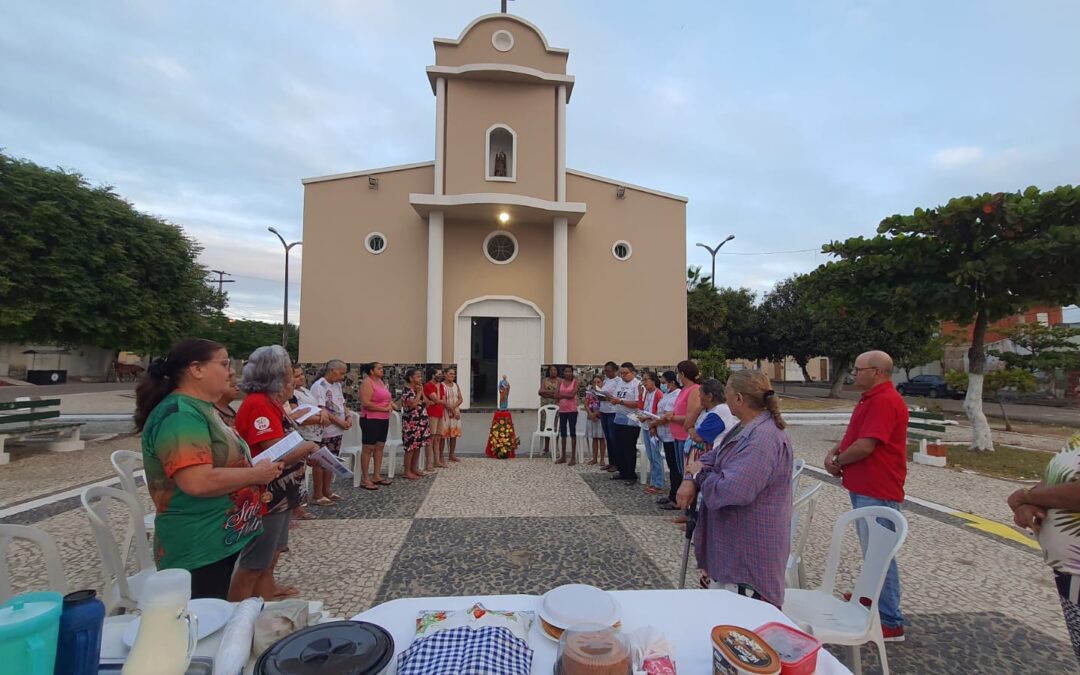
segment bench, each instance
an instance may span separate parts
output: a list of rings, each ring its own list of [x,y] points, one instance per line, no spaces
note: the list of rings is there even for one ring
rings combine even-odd
[[[53,436],[48,442],[46,448],[51,451],[70,451],[83,449],[86,443],[80,439],[80,423],[59,421],[61,400],[57,399],[20,399],[10,402],[0,402],[0,466],[9,463],[11,457],[5,450],[5,444],[8,439],[18,441],[47,434]]]
[[[941,467],[946,466],[946,457],[934,455],[927,453],[929,443],[937,444],[944,438],[946,427],[944,414],[918,410],[910,410],[909,415],[909,423],[907,429],[907,436],[909,441],[919,441],[919,449],[912,458],[917,463]]]

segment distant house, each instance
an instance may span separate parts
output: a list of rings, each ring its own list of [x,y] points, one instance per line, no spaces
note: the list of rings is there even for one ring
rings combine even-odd
[[[1059,325],[1063,323],[1063,307],[1040,306],[1032,308],[1025,312],[1008,317],[992,323],[988,328],[985,340],[985,348],[1001,351],[1016,351],[1016,346],[1000,331],[1025,324],[1037,323],[1047,326]],[[973,334],[973,325],[962,326],[953,322],[942,322],[942,332],[947,335],[957,335],[961,337],[961,344],[946,347],[944,362],[946,370],[959,370],[963,371],[967,369],[967,351],[970,347]],[[999,361],[990,355],[988,363],[992,368]]]

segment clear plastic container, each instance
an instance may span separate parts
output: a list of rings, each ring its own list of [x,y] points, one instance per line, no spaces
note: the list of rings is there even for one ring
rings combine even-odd
[[[799,630],[778,622],[770,622],[757,628],[755,632],[777,652],[781,661],[781,675],[812,675],[816,669],[816,662],[822,643],[814,637]]]
[[[627,640],[612,628],[594,624],[582,624],[566,629],[561,636],[554,671],[555,675],[630,675],[632,671],[631,650]]]

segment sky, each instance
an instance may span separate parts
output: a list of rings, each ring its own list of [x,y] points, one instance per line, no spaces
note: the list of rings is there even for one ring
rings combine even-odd
[[[510,11],[538,25],[552,46],[570,49],[568,72],[577,78],[568,113],[568,167],[686,196],[688,263],[709,269],[710,256],[697,242],[714,244],[733,234],[717,258],[717,284],[766,292],[775,282],[823,263],[822,243],[873,233],[883,217],[938,205],[957,195],[1080,182],[1080,39],[1080,4],[1072,0],[908,0],[778,0],[769,3],[511,0]],[[0,150],[42,165],[79,171],[93,184],[111,185],[138,208],[180,225],[203,246],[202,263],[231,274],[229,315],[279,322],[282,313],[283,249],[266,227],[277,227],[289,241],[302,239],[303,178],[434,159],[434,100],[423,68],[434,63],[433,37],[456,38],[472,18],[498,10],[499,0],[261,0],[154,2],[140,0],[6,2],[0,26]],[[298,321],[302,245],[291,254],[290,321]]]

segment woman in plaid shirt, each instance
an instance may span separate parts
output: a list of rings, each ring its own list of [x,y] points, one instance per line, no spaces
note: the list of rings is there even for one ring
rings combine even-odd
[[[767,376],[760,371],[744,370],[732,374],[725,389],[725,398],[739,425],[728,434],[720,447],[688,462],[677,496],[678,506],[686,509],[701,492],[702,498],[694,541],[698,565],[711,580],[710,588],[721,588],[766,601],[781,608],[784,598],[784,574],[790,546],[792,451],[777,399]]]

